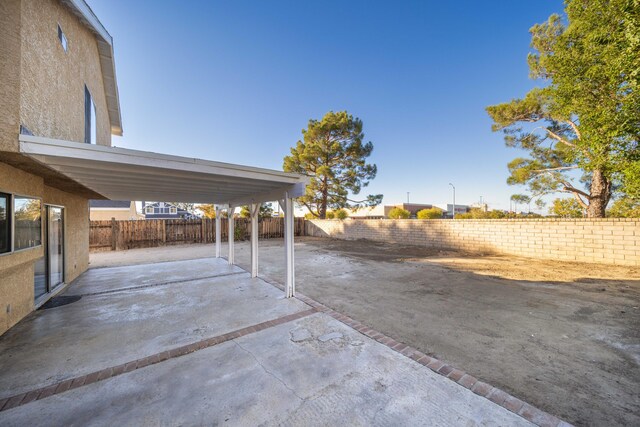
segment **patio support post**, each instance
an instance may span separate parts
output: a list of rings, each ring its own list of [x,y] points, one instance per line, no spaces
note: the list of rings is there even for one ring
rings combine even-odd
[[[295,296],[295,277],[294,254],[294,217],[293,198],[290,197],[288,192],[286,192],[284,200],[280,201],[281,206],[284,213],[284,231],[286,270],[285,295],[288,298]]]
[[[250,205],[251,223],[251,277],[254,278],[258,276],[258,249],[259,227],[258,221],[259,219],[259,212],[261,204],[259,203],[253,203]]]
[[[221,258],[221,216],[222,210],[217,205],[215,208],[215,254],[216,258]]]
[[[229,206],[227,211],[228,215],[228,246],[229,250],[228,255],[228,262],[231,266],[234,264],[234,257],[235,253],[234,246],[235,222],[234,217],[234,206],[230,205]]]

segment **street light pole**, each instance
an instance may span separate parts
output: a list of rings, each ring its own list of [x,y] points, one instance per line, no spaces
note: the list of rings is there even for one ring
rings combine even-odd
[[[410,192],[407,192],[407,204],[411,203],[409,202],[409,198]]]
[[[455,186],[451,183],[448,184],[453,188],[453,204],[452,215],[452,219],[455,219],[455,206],[456,208],[455,199]]]

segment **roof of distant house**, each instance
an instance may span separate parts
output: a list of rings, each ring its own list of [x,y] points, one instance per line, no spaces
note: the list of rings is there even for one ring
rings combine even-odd
[[[93,208],[126,208],[126,209],[130,208],[131,202],[129,201],[102,200],[101,200],[90,200],[90,207]]]

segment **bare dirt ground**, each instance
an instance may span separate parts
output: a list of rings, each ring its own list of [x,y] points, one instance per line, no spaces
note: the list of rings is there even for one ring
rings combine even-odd
[[[481,256],[365,241],[344,241],[314,238],[299,238],[296,244],[297,290],[386,334],[443,360],[542,409],[578,425],[608,426],[640,425],[640,268],[533,260],[506,256]],[[92,255],[92,266],[206,257],[213,255],[212,244],[134,250]],[[284,257],[281,239],[260,242],[260,272],[269,278],[282,281],[284,273]],[[243,242],[236,245],[236,259],[241,267],[249,267],[249,245]]]

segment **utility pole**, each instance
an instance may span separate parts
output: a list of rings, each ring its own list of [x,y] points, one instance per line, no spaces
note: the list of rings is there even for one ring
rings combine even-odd
[[[455,199],[455,186],[451,183],[448,184],[453,188],[453,204],[452,215],[452,219],[455,219],[455,212],[456,208]]]

